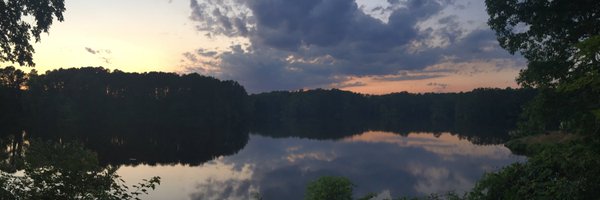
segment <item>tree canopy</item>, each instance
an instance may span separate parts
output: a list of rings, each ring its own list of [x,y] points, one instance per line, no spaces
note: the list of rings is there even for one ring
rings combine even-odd
[[[596,133],[600,130],[600,14],[600,1],[592,0],[570,1],[571,0],[533,1],[512,0],[502,1],[486,0],[487,10],[490,17],[488,24],[496,32],[500,45],[511,53],[521,53],[528,61],[528,67],[522,70],[517,80],[521,85],[540,89],[539,96],[526,108],[524,115],[526,120],[522,125],[524,132],[534,133],[560,129],[571,132]]]
[[[308,184],[305,196],[305,200],[351,200],[352,198],[353,187],[353,183],[348,179],[344,177],[324,176]]]
[[[486,0],[487,10],[490,17],[488,24],[496,32],[500,45],[511,53],[521,53],[529,62],[528,68],[522,71],[518,80],[522,84],[532,86],[552,86],[589,70],[577,68],[575,56],[580,50],[577,44],[600,33],[600,1],[594,0],[583,0],[579,1],[563,0],[524,1],[520,0],[508,0],[504,1]]]
[[[37,43],[41,40],[40,35],[43,31],[47,33],[54,20],[64,21],[63,13],[65,10],[64,0],[10,0],[8,1],[0,1],[0,62],[8,62],[17,63],[20,65],[34,66],[33,57],[34,49],[30,41],[33,37]]]

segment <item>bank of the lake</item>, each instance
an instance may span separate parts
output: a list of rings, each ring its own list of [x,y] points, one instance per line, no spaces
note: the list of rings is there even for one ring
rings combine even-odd
[[[532,156],[539,153],[545,149],[557,145],[567,145],[573,143],[579,143],[584,140],[591,139],[586,136],[575,134],[568,133],[560,131],[554,131],[546,133],[534,135],[530,135],[516,138],[514,138],[505,143],[505,146],[510,149],[513,153],[523,155],[527,155]]]
[[[527,136],[514,139],[505,144],[513,153],[528,155],[528,161],[524,163],[516,163],[508,166],[497,172],[488,174],[476,184],[475,188],[466,197],[470,199],[596,199],[600,194],[600,168],[596,167],[600,165],[600,141],[590,136],[572,134],[561,132],[551,132],[551,133]]]

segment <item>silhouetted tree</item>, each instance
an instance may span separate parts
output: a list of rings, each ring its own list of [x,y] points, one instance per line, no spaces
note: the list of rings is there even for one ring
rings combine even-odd
[[[384,130],[404,134],[416,131],[431,132],[450,131],[462,134],[465,138],[481,143],[500,143],[508,138],[508,131],[515,127],[518,118],[522,110],[522,106],[536,94],[533,90],[515,89],[499,89],[484,88],[462,93],[435,94],[431,93],[421,94],[413,94],[405,92],[385,95],[365,95],[333,89],[329,90],[321,89],[291,92],[280,91],[251,95],[251,100],[253,107],[253,128],[256,132],[273,137],[287,137],[291,136],[321,139],[336,139],[361,133],[368,130]],[[477,137],[482,134],[486,136]]]
[[[25,175],[20,176],[4,172],[0,172],[0,199],[32,200],[37,199],[100,199],[115,200],[138,199],[141,194],[148,194],[149,190],[154,190],[156,186],[160,184],[160,177],[155,177],[140,183],[131,186],[131,190],[124,182],[116,172],[119,167],[109,166],[100,166],[95,153],[85,148],[80,144],[67,142],[59,143],[34,140],[29,146],[22,160],[24,167],[23,174]]]
[[[22,65],[34,66],[35,64],[32,57],[34,49],[30,41],[33,37],[37,43],[40,41],[40,35],[43,31],[47,33],[54,20],[63,21],[64,19],[62,14],[65,10],[64,0],[38,0],[32,1],[11,0],[7,1],[0,1],[0,62],[10,62]],[[32,19],[25,18],[30,15]]]
[[[22,89],[26,84],[27,76],[24,72],[13,67],[8,67],[0,69],[0,132],[6,131],[13,133],[19,132],[18,129],[22,129],[21,124],[25,115],[21,101],[23,93]]]
[[[514,0],[502,1],[486,0],[487,10],[490,17],[488,24],[496,33],[501,46],[511,53],[521,53],[528,61],[527,69],[522,70],[517,80],[523,86],[539,88],[541,94],[531,104],[525,113],[526,121],[521,125],[523,132],[535,133],[557,128],[572,132],[591,133],[597,133],[600,129],[600,33],[600,2],[595,0],[573,1],[565,0],[543,1],[524,1]],[[551,97],[557,100],[545,99]],[[554,116],[559,116],[557,120]]]

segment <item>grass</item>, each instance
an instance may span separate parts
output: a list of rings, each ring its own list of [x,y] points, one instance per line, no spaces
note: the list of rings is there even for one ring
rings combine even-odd
[[[552,131],[547,133],[522,137],[508,141],[505,146],[510,149],[513,153],[521,155],[532,155],[540,151],[546,147],[555,145],[566,144],[570,143],[584,140],[586,137],[582,135],[568,133],[560,131]]]

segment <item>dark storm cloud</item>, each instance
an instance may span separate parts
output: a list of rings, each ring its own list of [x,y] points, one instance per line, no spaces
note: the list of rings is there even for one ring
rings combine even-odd
[[[192,0],[191,5],[193,10],[191,19],[198,22],[199,30],[206,31],[212,34],[247,37],[251,44],[243,51],[239,46],[229,52],[216,55],[222,61],[213,67],[221,70],[215,76],[239,81],[251,92],[321,87],[326,87],[348,80],[348,77],[379,76],[394,74],[404,70],[418,71],[442,62],[468,62],[472,60],[505,59],[515,59],[499,47],[491,30],[487,29],[478,29],[474,31],[464,31],[456,16],[446,16],[437,20],[434,28],[419,29],[419,25],[433,16],[439,15],[444,8],[453,5],[453,1],[441,0],[410,0],[406,1],[388,0],[389,6],[380,10],[391,10],[386,22],[364,13],[353,0],[256,0],[202,1]],[[430,75],[432,79],[438,75]],[[205,52],[195,52],[200,55]]]
[[[199,49],[197,50],[197,54],[198,54],[205,57],[213,57],[217,55],[218,53],[217,51],[213,51],[204,49]]]
[[[251,20],[246,15],[246,13],[240,13],[237,11],[244,10],[239,7],[243,5],[240,0],[227,1],[217,0],[206,0],[202,1],[194,0],[190,0],[190,6],[192,10],[192,14],[190,18],[198,23],[196,27],[199,31],[207,31],[213,34],[220,34],[228,36],[246,36],[249,31],[246,26]]]
[[[347,0],[305,0],[299,1],[277,0],[273,1],[257,0],[249,0],[248,5],[256,19],[256,31],[252,36],[253,43],[260,43],[274,48],[295,50],[302,45],[330,46],[338,44],[348,36],[358,12],[358,9],[353,1]]]
[[[423,20],[439,12],[444,6],[441,2],[430,0],[409,0],[405,6],[396,10],[391,14],[387,24],[366,14],[361,11],[353,0],[306,0],[300,1],[278,0],[250,0],[247,4],[256,19],[256,30],[250,38],[254,45],[258,44],[278,49],[297,51],[300,47],[315,48],[341,47],[364,52],[384,52],[396,47],[403,46],[416,37],[418,33],[415,26],[418,21]]]
[[[442,38],[446,39],[448,44],[452,44],[456,42],[457,38],[458,38],[464,34],[462,30],[459,28],[461,27],[457,16],[451,15],[453,16],[450,16],[444,17],[438,20],[438,23],[444,26],[438,30],[431,33]]]
[[[287,53],[271,49],[257,49],[250,53],[240,49],[237,45],[231,52],[227,52],[220,55],[222,61],[218,66],[224,73],[220,75],[220,78],[237,80],[241,83],[251,92],[258,92],[268,90],[281,90],[296,89],[318,85],[325,85],[333,82],[335,78],[333,75],[334,71],[333,68],[324,67],[320,64],[295,63],[291,63],[285,60]]]

